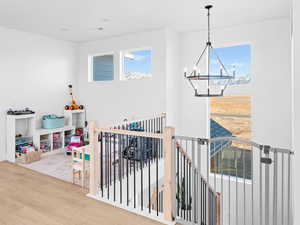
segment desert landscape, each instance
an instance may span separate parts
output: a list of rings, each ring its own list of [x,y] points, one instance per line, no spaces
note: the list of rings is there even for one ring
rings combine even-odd
[[[231,132],[234,136],[246,139],[251,139],[251,97],[247,96],[225,96],[227,97],[215,98],[211,98],[210,108],[211,110],[211,118]],[[233,143],[233,146],[246,149],[251,149],[249,146],[243,145],[239,143]]]

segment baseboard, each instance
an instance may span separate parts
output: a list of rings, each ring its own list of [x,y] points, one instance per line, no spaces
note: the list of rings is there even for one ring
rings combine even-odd
[[[175,225],[175,220],[174,222],[170,222],[163,219],[162,216],[158,216],[158,217],[134,208],[128,207],[125,206],[116,202],[111,201],[103,199],[93,195],[89,194],[87,194],[87,197],[92,198],[99,201],[106,203],[118,208],[123,209],[130,212],[140,216],[143,216],[147,218],[158,222],[163,224],[170,225]]]

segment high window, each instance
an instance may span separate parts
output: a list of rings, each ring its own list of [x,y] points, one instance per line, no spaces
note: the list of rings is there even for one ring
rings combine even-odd
[[[152,77],[152,51],[149,49],[142,49],[140,50],[130,50],[122,52],[121,63],[121,70],[120,79],[123,80],[138,80]]]
[[[90,76],[90,80],[93,81],[110,81],[114,80],[114,58],[113,54],[109,54],[105,55],[102,55],[92,56],[90,59],[91,72]]]

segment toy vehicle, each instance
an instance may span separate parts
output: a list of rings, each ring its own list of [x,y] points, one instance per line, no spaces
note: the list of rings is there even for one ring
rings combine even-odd
[[[23,115],[34,114],[36,113],[28,108],[23,109],[25,110],[14,110],[10,109],[7,111],[7,115]]]
[[[128,138],[128,142],[129,142],[128,146],[122,151],[122,155],[124,159],[126,159],[136,161],[147,161],[148,159],[152,159],[155,155],[154,149],[157,144],[153,142],[152,138],[143,137],[139,138],[133,136]],[[134,122],[129,124],[129,130],[134,131],[138,131],[142,132],[145,130],[141,127],[140,127],[138,123]]]
[[[73,94],[72,87],[72,85],[67,86],[69,87],[69,91],[71,96],[71,105],[67,105],[65,106],[65,110],[73,110],[84,109],[84,106],[83,105],[79,105],[76,103],[76,99]]]

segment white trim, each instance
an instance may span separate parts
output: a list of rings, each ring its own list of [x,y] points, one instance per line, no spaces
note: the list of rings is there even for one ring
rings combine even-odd
[[[163,224],[170,225],[175,225],[175,221],[170,222],[163,219],[163,214],[161,213],[160,212],[159,216],[148,214],[150,213],[145,211],[147,210],[142,211],[136,208],[125,206],[117,202],[116,202],[101,198],[97,196],[89,194],[86,195],[86,196],[93,199],[106,203],[111,205],[125,210],[133,213],[137,215],[143,216],[152,220],[159,222]]]
[[[115,52],[111,51],[109,52],[94,54],[89,54],[88,57],[88,82],[91,83],[97,83],[110,82],[115,81],[115,63]],[[93,65],[92,60],[94,57],[101,56],[109,56],[107,55],[112,55],[113,57],[113,70],[114,68],[113,76],[113,80],[103,81],[97,81],[93,80]]]

